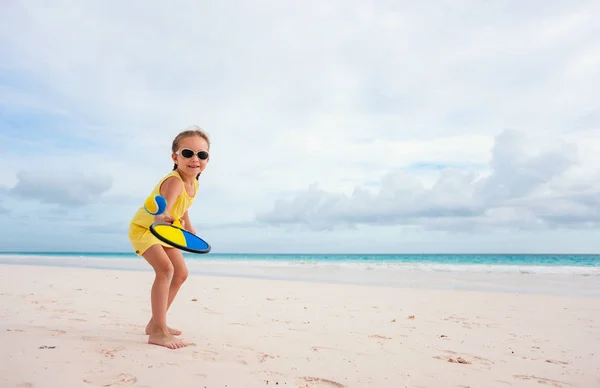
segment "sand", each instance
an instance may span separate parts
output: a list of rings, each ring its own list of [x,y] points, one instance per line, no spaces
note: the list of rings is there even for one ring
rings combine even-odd
[[[154,276],[150,272],[35,266],[0,265],[0,387],[229,387],[375,387],[382,388],[411,387],[600,387],[600,298],[443,290],[432,290],[191,275],[183,286],[168,315],[169,325],[181,329],[183,339],[195,342],[196,346],[174,350],[147,344],[144,328],[150,316],[149,291]]]

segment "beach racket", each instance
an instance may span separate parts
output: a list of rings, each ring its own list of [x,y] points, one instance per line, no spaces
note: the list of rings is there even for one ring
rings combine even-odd
[[[211,246],[205,241],[203,239],[192,233],[175,225],[161,222],[157,222],[150,225],[149,229],[153,235],[163,242],[174,247],[191,253],[204,254],[210,252]]]
[[[172,224],[161,222],[156,222],[150,225],[149,230],[156,238],[169,245],[182,250],[193,253],[204,254],[210,252],[211,248],[209,244],[201,238],[194,234],[180,227],[179,219]],[[150,196],[145,202],[144,207],[147,212],[155,216],[163,213],[166,208],[166,199],[159,195],[157,196]]]

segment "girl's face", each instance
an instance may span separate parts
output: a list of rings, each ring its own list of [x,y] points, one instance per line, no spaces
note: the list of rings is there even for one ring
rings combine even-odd
[[[207,142],[203,137],[197,136],[189,136],[180,140],[177,151],[172,157],[178,168],[183,174],[195,177],[205,169],[210,158],[208,152],[209,147]]]

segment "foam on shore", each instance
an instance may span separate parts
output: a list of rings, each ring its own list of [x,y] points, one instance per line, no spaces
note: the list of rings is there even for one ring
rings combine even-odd
[[[212,259],[207,256],[198,256],[201,258],[186,259],[190,272],[197,275],[258,278],[263,279],[286,280],[397,287],[406,288],[496,291],[518,293],[542,293],[558,295],[585,296],[600,296],[600,266],[586,266],[474,264],[458,264],[357,261],[307,261],[293,258],[289,260],[277,260],[257,259],[253,260],[216,258]],[[0,255],[0,263],[125,270],[152,271],[144,259],[140,257],[126,258],[94,255],[90,257],[86,256]]]

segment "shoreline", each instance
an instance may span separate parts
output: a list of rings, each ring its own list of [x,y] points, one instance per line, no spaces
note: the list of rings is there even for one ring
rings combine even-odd
[[[183,331],[182,339],[195,342],[196,346],[173,350],[147,344],[143,330],[150,316],[149,292],[153,279],[152,272],[42,266],[2,265],[0,272],[0,339],[4,345],[5,362],[0,363],[0,386],[15,387],[163,387],[170,386],[243,387],[338,388],[371,387],[375,388],[483,386],[488,387],[538,387],[541,383],[556,387],[591,387],[600,384],[600,299],[596,298],[408,288],[190,275],[169,311],[168,324]]]
[[[191,276],[212,276],[242,279],[282,280],[326,284],[382,286],[398,288],[452,290],[463,290],[507,293],[556,295],[584,297],[600,297],[600,267],[530,266],[513,266],[472,264],[458,265],[450,264],[438,266],[424,265],[389,265],[378,263],[363,265],[342,262],[330,263],[301,263],[231,260],[185,259]],[[19,265],[70,268],[88,268],[133,271],[153,271],[142,257],[125,258],[54,256],[50,257],[36,256],[0,256],[0,265]]]

